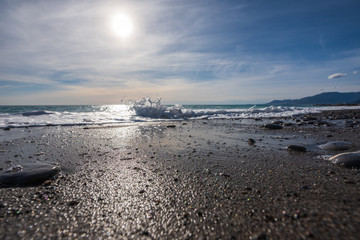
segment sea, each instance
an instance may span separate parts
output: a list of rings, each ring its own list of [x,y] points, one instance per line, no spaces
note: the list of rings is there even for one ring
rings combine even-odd
[[[160,100],[152,101],[148,97],[138,101],[134,101],[115,105],[36,105],[10,106],[0,105],[0,128],[15,127],[59,126],[75,126],[105,124],[115,124],[141,122],[147,122],[201,119],[235,119],[258,118],[285,117],[303,114],[320,112],[326,110],[360,109],[360,106],[278,106],[242,104],[220,105],[163,105]]]

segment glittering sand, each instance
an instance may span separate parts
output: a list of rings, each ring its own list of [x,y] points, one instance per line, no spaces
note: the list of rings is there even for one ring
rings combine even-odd
[[[347,151],[351,152],[360,150],[359,111],[317,113],[295,119],[280,119],[286,124],[282,129],[269,130],[260,127],[273,120],[211,120],[164,123],[141,123],[117,126],[63,127],[19,128],[0,132],[0,167],[4,171],[13,165],[40,162],[60,163],[61,171],[60,175],[37,186],[0,188],[0,239],[228,239],[358,239],[360,226],[360,171],[335,165],[322,156],[334,155],[345,151],[330,152],[317,147],[330,141],[344,141],[353,143]]]

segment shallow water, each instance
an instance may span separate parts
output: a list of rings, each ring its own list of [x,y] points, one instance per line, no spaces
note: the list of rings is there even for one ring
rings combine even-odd
[[[141,101],[133,102],[128,104],[116,105],[101,105],[97,106],[91,105],[67,106],[0,106],[0,128],[13,127],[55,126],[54,125],[68,126],[83,125],[128,123],[135,122],[142,122],[165,121],[179,119],[236,119],[259,118],[282,117],[292,116],[296,115],[324,111],[322,110],[359,109],[360,106],[350,107],[301,107],[291,106],[287,107],[281,106],[270,106],[260,105],[258,106],[244,105],[175,105],[171,106],[162,104],[158,101],[153,102],[149,99],[142,99]]]

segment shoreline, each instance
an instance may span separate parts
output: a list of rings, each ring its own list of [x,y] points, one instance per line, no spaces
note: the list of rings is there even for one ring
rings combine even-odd
[[[281,118],[286,123],[294,123],[277,130],[268,130],[261,127],[275,119],[206,120],[142,123],[135,123],[127,126],[93,127],[74,126],[62,127],[16,128],[0,134],[0,167],[4,170],[12,164],[20,164],[26,162],[55,162],[60,164],[62,171],[58,177],[39,186],[0,188],[0,239],[52,239],[65,238],[96,239],[100,238],[121,239],[216,239],[288,239],[292,238],[307,239],[357,239],[360,222],[360,177],[359,170],[346,169],[319,158],[317,156],[341,153],[322,150],[317,146],[332,141],[347,141],[353,143],[349,151],[360,150],[359,126],[360,110],[339,110]],[[290,145],[306,146],[307,152],[291,152],[285,148]],[[250,138],[256,142],[252,145],[247,142]]]

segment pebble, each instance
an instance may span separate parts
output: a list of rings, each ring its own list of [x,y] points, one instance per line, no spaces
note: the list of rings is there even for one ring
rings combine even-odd
[[[333,163],[347,168],[351,168],[360,169],[360,151],[356,152],[350,152],[338,154],[328,159]]]
[[[301,152],[305,152],[307,151],[305,147],[297,145],[289,145],[287,148],[287,150],[292,151]]]
[[[249,145],[254,145],[256,143],[254,139],[250,138],[249,138],[247,142],[248,142]]]
[[[322,125],[331,126],[332,124],[328,122],[323,120],[318,120],[320,121],[315,122],[315,125],[320,126]]]
[[[80,202],[76,200],[72,200],[68,202],[68,206],[72,206],[71,207],[76,205]]]
[[[319,145],[319,148],[326,150],[330,150],[337,151],[346,150],[350,148],[352,144],[350,142],[340,141],[333,141],[325,144]]]
[[[263,128],[274,130],[278,129],[282,129],[283,127],[277,124],[267,124],[263,125]]]

